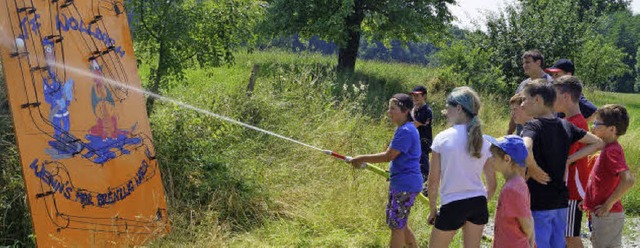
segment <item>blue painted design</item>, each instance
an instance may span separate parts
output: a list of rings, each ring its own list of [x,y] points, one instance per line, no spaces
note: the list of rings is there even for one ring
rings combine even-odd
[[[56,17],[56,28],[66,32],[70,31],[68,30],[77,31],[92,36],[97,39],[101,41],[107,47],[116,45],[116,42],[113,38],[109,37],[107,33],[103,33],[97,25],[89,24],[85,24],[83,20],[77,20],[74,16],[68,17],[64,14],[61,14]],[[124,57],[125,53],[121,46],[118,46],[113,49],[120,57]]]
[[[60,14],[55,18],[56,28],[65,32],[75,31],[89,35],[101,41],[106,47],[114,46],[114,52],[123,58],[126,53],[121,46],[116,46],[116,41],[98,27],[98,25],[90,24],[85,24],[82,19],[78,20],[73,16],[68,17],[64,14]],[[25,39],[29,39],[28,31],[30,28],[33,33],[38,34],[41,23],[39,22],[40,16],[39,14],[35,14],[32,18],[25,16],[20,23],[20,28],[22,32],[19,36]]]
[[[131,152],[124,147],[127,145],[131,145],[140,144],[143,139],[136,137],[131,138],[127,136],[127,133],[122,133],[117,135],[116,139],[110,138],[102,139],[102,137],[95,135],[85,135],[85,138],[90,142],[85,144],[89,151],[82,156],[86,158],[90,159],[97,164],[102,164],[116,157],[116,151],[118,151],[122,154],[128,155]]]
[[[47,70],[46,75],[43,79],[43,90],[45,101],[50,105],[49,120],[54,128],[54,140],[48,141],[50,147],[45,150],[54,160],[64,159],[72,157],[74,153],[79,153],[83,148],[82,144],[76,141],[76,139],[69,134],[71,124],[70,121],[70,114],[68,109],[73,99],[74,80],[70,78],[63,83],[61,81],[56,73],[55,66],[56,60],[54,43],[46,38],[42,41],[45,59],[47,64]]]

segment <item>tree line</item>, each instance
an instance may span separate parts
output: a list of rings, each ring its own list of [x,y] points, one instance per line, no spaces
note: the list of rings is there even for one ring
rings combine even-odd
[[[586,84],[604,90],[627,92],[639,92],[640,88],[638,77],[638,49],[640,42],[640,16],[632,14],[629,8],[630,0],[519,0],[487,17],[486,30],[461,30],[451,25],[453,17],[446,6],[456,0],[378,1],[373,0],[323,1],[268,0],[264,1],[240,0],[223,1],[215,0],[128,0],[127,4],[137,56],[150,65],[151,71],[146,86],[151,91],[161,93],[181,78],[186,68],[202,66],[219,66],[233,62],[233,53],[241,49],[261,49],[273,47],[283,47],[295,52],[307,51],[337,54],[338,59],[336,69],[342,73],[352,73],[358,58],[427,65],[443,68],[441,77],[474,86],[482,91],[505,92],[523,78],[519,57],[525,50],[540,49],[546,57],[545,67],[560,58],[568,58],[575,61],[578,75]],[[148,111],[153,111],[153,98],[148,98]]]

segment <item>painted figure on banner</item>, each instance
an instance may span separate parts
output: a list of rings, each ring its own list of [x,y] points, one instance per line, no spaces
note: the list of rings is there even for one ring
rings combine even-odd
[[[50,106],[49,119],[54,129],[53,140],[48,142],[51,147],[46,149],[46,152],[55,160],[63,159],[72,157],[74,153],[79,153],[82,149],[82,144],[75,142],[77,140],[70,134],[70,116],[69,107],[73,99],[74,80],[69,78],[63,84],[56,72],[56,60],[54,42],[45,38],[42,42],[46,64],[46,72],[43,78],[43,87],[45,100]]]
[[[104,76],[102,69],[96,60],[92,60],[90,68],[93,75],[92,79],[93,83],[91,89],[91,97],[92,109],[97,123],[89,129],[88,133],[85,137],[89,142],[87,145],[89,152],[83,155],[86,158],[90,158],[96,163],[101,164],[116,157],[116,151],[123,155],[130,154],[129,150],[125,149],[125,145],[134,145],[142,143],[142,139],[138,137],[133,137],[132,132],[136,129],[137,123],[133,124],[129,130],[118,129],[118,118],[116,114],[116,102]]]

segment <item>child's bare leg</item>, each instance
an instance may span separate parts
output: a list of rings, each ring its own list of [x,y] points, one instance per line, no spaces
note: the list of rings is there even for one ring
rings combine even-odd
[[[400,248],[404,247],[405,243],[405,229],[408,227],[404,226],[406,227],[399,229],[391,229],[391,234],[390,247],[393,248]]]
[[[582,248],[584,247],[582,243],[582,241],[580,237],[566,237],[566,242],[567,248]]]
[[[432,229],[429,245],[430,248],[448,248],[456,232],[455,230],[453,231],[446,231],[440,230],[434,227]]]
[[[463,227],[463,238],[464,246],[465,248],[476,247],[480,247],[480,244],[484,225],[477,225],[467,221]]]
[[[411,229],[407,226],[404,229],[404,240],[407,248],[410,248],[417,247],[416,240],[414,234],[413,234]]]

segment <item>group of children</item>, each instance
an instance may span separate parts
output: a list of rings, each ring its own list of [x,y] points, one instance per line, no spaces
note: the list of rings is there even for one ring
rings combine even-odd
[[[406,222],[416,196],[423,190],[423,182],[427,176],[427,191],[430,202],[429,224],[433,225],[429,247],[448,247],[457,231],[462,228],[464,247],[479,247],[483,228],[490,218],[487,203],[496,191],[496,171],[504,175],[505,182],[498,199],[495,216],[494,247],[581,247],[580,231],[583,211],[589,215],[593,247],[620,247],[624,215],[620,199],[633,186],[634,178],[626,163],[623,151],[617,139],[626,132],[630,120],[625,107],[615,104],[609,104],[597,109],[593,115],[593,125],[589,133],[587,122],[581,113],[579,103],[582,96],[582,83],[570,74],[549,81],[545,79],[529,80],[509,102],[512,118],[515,123],[523,126],[519,135],[510,135],[497,139],[483,135],[479,118],[480,100],[477,93],[468,87],[457,87],[447,96],[444,114],[450,127],[436,135],[432,141],[430,133],[431,111],[424,103],[426,89],[417,86],[412,93],[413,98],[407,94],[396,94],[389,101],[388,116],[397,126],[393,140],[385,152],[354,157],[352,161],[355,167],[365,162],[373,163],[390,162],[390,187],[386,213],[388,225],[392,230],[390,247],[416,247],[416,240]],[[588,156],[602,150],[593,165],[589,165]],[[431,163],[423,162],[431,151]],[[563,113],[565,117],[559,118],[558,113]],[[440,208],[436,205],[440,196]],[[425,135],[427,124],[429,135]]]

